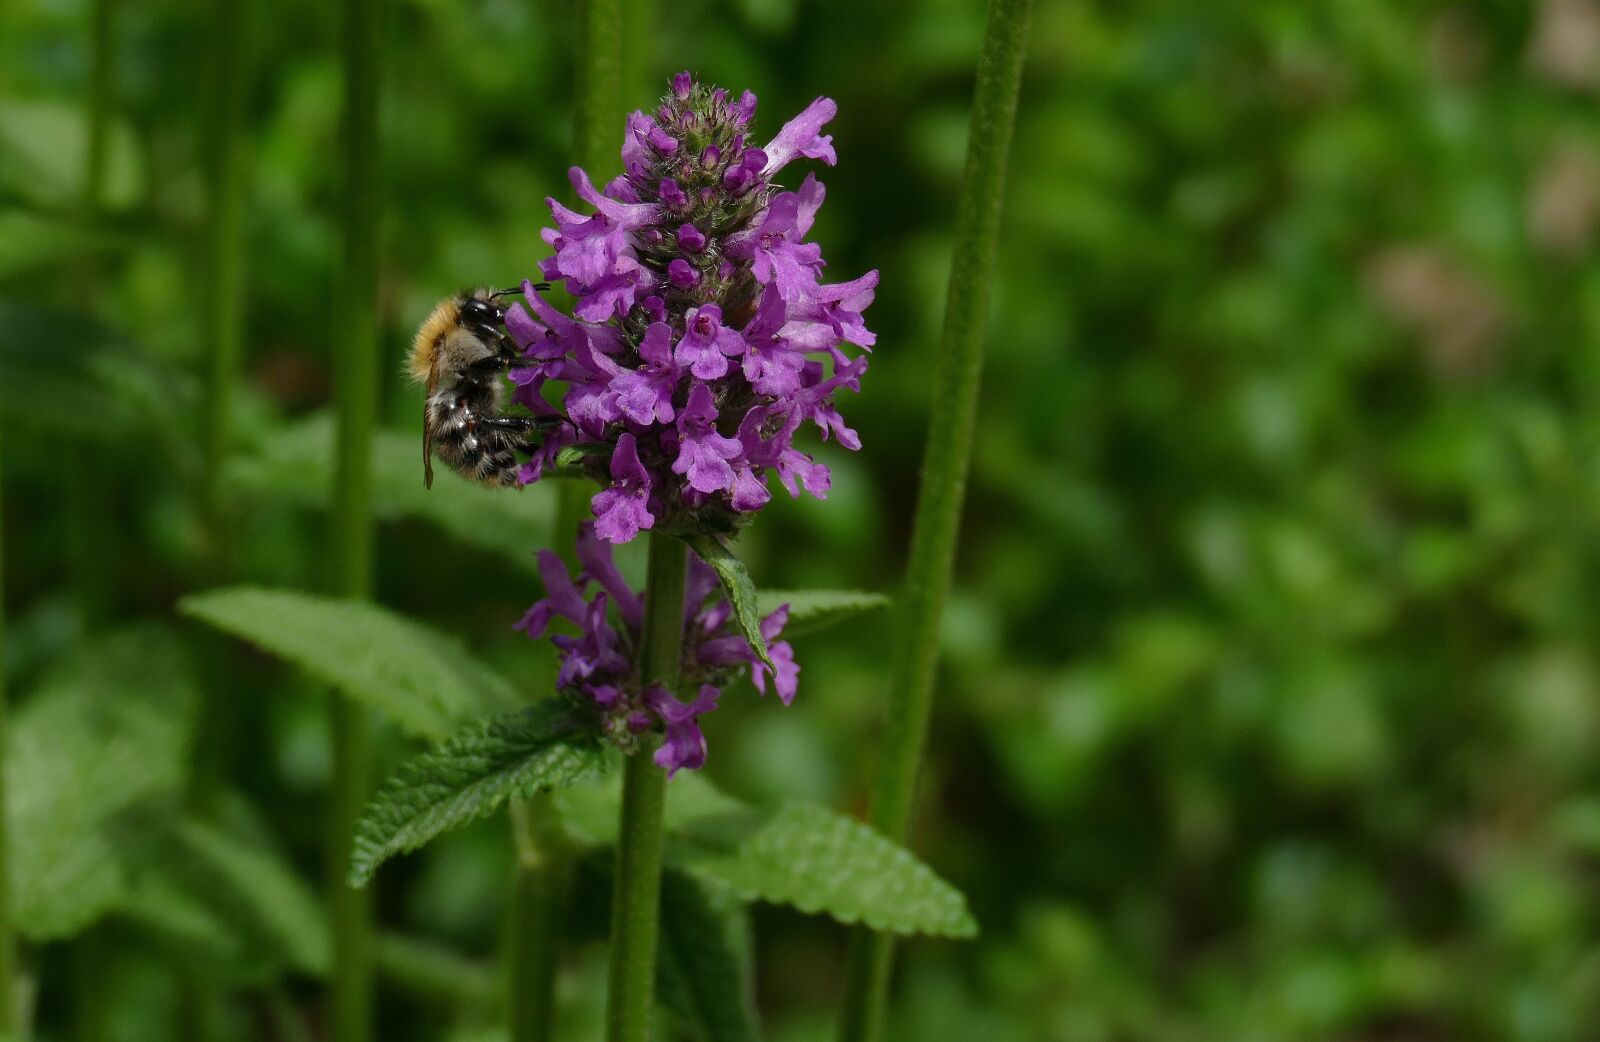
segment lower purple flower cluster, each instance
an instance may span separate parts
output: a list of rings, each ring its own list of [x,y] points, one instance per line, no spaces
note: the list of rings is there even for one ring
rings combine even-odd
[[[515,626],[534,640],[543,636],[556,618],[564,618],[579,629],[576,635],[556,634],[551,637],[561,656],[557,689],[595,711],[608,738],[627,753],[638,747],[641,736],[661,727],[665,737],[653,759],[671,775],[681,768],[697,769],[705,763],[706,745],[697,718],[715,708],[723,686],[748,667],[754,687],[764,695],[769,682],[785,706],[795,698],[799,670],[789,643],[776,640],[787,621],[787,604],[762,619],[761,631],[776,671],[774,676],[732,624],[732,604],[721,594],[714,571],[691,553],[683,616],[682,687],[698,692],[692,702],[684,703],[661,685],[644,685],[637,663],[644,613],[644,595],[630,588],[614,564],[610,545],[598,538],[595,524],[583,524],[578,540],[579,574],[573,578],[557,554],[542,549],[537,557],[547,596],[535,603]],[[614,606],[620,626],[611,625],[607,610]]]

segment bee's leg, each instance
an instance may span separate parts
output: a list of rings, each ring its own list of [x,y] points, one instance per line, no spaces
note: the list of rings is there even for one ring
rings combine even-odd
[[[557,417],[492,416],[475,418],[478,426],[518,434],[530,434],[549,429],[562,421]]]
[[[504,354],[497,354],[476,361],[468,365],[467,369],[477,375],[495,375],[505,372],[516,361],[515,356]]]

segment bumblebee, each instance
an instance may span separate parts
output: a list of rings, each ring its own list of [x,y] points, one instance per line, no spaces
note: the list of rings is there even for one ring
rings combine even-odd
[[[518,357],[514,343],[504,331],[504,310],[496,300],[513,292],[478,289],[442,300],[422,323],[415,336],[408,361],[410,377],[426,386],[423,422],[424,485],[430,489],[433,481],[432,459],[434,455],[466,478],[496,487],[515,486],[519,452],[529,453],[538,447],[534,435],[555,421],[503,414],[504,374]]]

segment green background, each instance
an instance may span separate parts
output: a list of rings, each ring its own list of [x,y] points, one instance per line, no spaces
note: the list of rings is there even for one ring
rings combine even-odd
[[[1600,3],[1257,0],[1038,0],[1018,117],[972,479],[915,841],[920,854],[971,897],[981,939],[903,945],[891,1037],[919,1042],[1580,1040],[1600,1036],[1600,681],[1594,647],[1600,538],[1600,274],[1594,244],[1600,213]],[[0,9],[0,415],[4,415],[6,684],[22,711],[55,668],[107,633],[152,620],[180,633],[222,713],[226,821],[317,879],[327,764],[324,694],[292,671],[177,621],[174,600],[210,582],[197,508],[203,343],[202,4],[117,3],[110,147],[101,213],[83,212],[90,13],[82,0],[11,0]],[[824,445],[835,488],[826,503],[775,498],[746,540],[762,586],[894,589],[908,533],[947,273],[964,271],[948,245],[983,5],[690,0],[630,23],[628,107],[646,105],[676,69],[759,94],[758,133],[770,134],[818,93],[839,101],[827,201],[815,230],[836,279],[881,269],[873,369],[841,408],[865,443],[857,456]],[[508,628],[540,592],[531,553],[547,542],[554,487],[533,487],[521,517],[418,518],[417,393],[400,375],[408,335],[437,299],[465,285],[505,285],[536,272],[547,195],[567,196],[575,27],[568,4],[533,0],[391,0],[385,37],[381,164],[383,413],[406,459],[380,475],[377,600],[460,635],[533,695],[545,694],[548,654]],[[340,82],[334,4],[257,2],[247,105],[247,338],[229,484],[233,579],[316,589],[325,571],[323,491],[282,456],[296,445],[320,459],[337,317],[336,142]],[[800,795],[863,814],[885,694],[887,617],[797,640],[802,693],[787,710],[741,683],[707,722],[711,777],[752,801]],[[74,940],[30,947],[43,1038],[171,1039],[185,955],[116,910]],[[376,893],[382,922],[480,961],[494,954],[511,851],[498,818],[384,869]],[[758,1004],[777,1042],[829,1038],[846,930],[787,910],[757,908]],[[219,1038],[276,1038],[275,1016],[316,1016],[320,986],[292,972],[235,988],[219,1014]],[[489,1038],[459,1003],[385,980],[379,994],[384,1039]],[[560,989],[570,1037],[593,1037],[604,952],[576,942]],[[414,748],[382,731],[380,767]]]

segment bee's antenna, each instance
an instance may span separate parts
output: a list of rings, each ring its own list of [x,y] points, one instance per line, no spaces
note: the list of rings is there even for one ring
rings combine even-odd
[[[500,290],[491,294],[491,299],[507,296],[512,296],[521,293],[523,289],[519,286]],[[534,289],[543,291],[551,289],[550,284],[545,282],[532,283]]]

